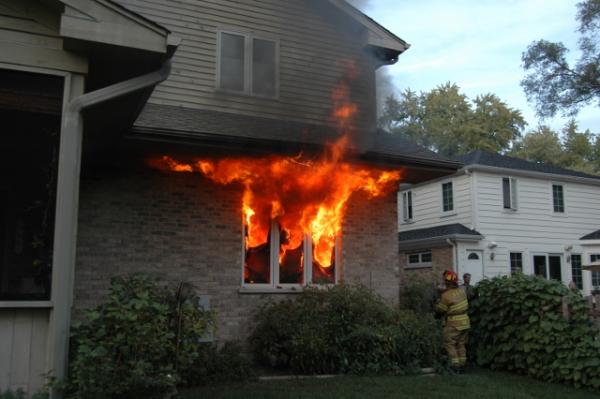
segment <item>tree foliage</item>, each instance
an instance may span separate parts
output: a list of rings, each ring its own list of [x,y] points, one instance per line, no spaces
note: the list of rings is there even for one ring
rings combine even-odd
[[[521,83],[529,101],[535,104],[537,114],[541,117],[550,117],[556,115],[559,111],[565,115],[575,115],[582,106],[595,103],[600,106],[600,0],[585,0],[577,5],[580,37],[578,45],[581,54],[579,59],[574,65],[570,65],[567,59],[568,50],[563,43],[556,43],[545,40],[540,40],[532,43],[522,55],[523,66],[527,74]]]
[[[570,120],[563,129],[561,134],[547,126],[541,125],[527,134],[520,140],[515,142],[509,154],[524,159],[534,162],[540,162],[592,174],[600,174],[600,135],[593,134],[588,130],[581,132],[575,120]]]
[[[496,152],[507,150],[520,135],[526,123],[519,111],[511,108],[494,94],[482,94],[471,100],[462,93],[457,85],[448,82],[428,92],[417,93],[409,89],[402,92],[398,98],[391,96],[387,99],[380,121],[380,126],[392,133],[401,135],[419,144],[448,156],[460,155],[478,149],[484,149]]]

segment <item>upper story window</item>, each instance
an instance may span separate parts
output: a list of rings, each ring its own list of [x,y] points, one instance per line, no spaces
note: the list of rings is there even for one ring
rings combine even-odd
[[[412,195],[412,191],[407,191],[402,193],[402,213],[403,221],[406,222],[412,221],[413,217],[413,208]]]
[[[565,211],[564,196],[564,189],[562,185],[558,185],[554,184],[552,186],[553,209],[554,213],[564,213]]]
[[[229,32],[219,32],[218,36],[217,87],[222,90],[268,97],[276,97],[278,93],[278,41],[261,38],[248,34]]]
[[[517,210],[517,183],[516,179],[508,177],[502,179],[503,204],[503,208],[506,209]]]
[[[442,185],[442,206],[443,212],[450,212],[454,210],[453,191],[453,186],[452,182],[448,182],[443,184]]]
[[[327,264],[322,264],[315,258],[312,239],[308,236],[293,239],[286,230],[281,228],[277,222],[271,221],[270,230],[262,244],[251,246],[246,236],[244,246],[243,285],[247,287],[280,288],[313,284],[335,284],[338,280],[338,273],[336,265],[336,256],[337,246],[335,247]]]

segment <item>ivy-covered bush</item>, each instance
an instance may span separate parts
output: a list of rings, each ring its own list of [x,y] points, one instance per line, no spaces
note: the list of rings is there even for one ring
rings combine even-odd
[[[528,375],[551,382],[564,382],[571,383],[577,387],[587,387],[600,388],[600,331],[593,325],[586,302],[579,293],[571,291],[559,282],[547,280],[538,277],[520,275],[513,277],[500,277],[480,282],[477,288],[478,297],[471,305],[472,330],[470,339],[475,349],[477,362],[481,365],[497,369],[509,370]],[[570,316],[564,317],[562,301],[563,296],[568,304]]]
[[[189,373],[179,371],[190,369],[199,358],[200,338],[207,334],[212,325],[213,314],[199,309],[197,298],[190,288],[181,283],[177,289],[169,289],[142,275],[135,275],[128,278],[113,278],[109,300],[97,308],[86,312],[82,321],[74,325],[72,331],[73,348],[68,381],[66,387],[69,396],[77,399],[100,398],[161,398],[174,389],[175,385],[182,382],[182,376],[190,377]]]
[[[233,342],[228,342],[223,345],[219,345],[215,343],[204,343],[198,352],[198,357],[191,367],[185,370],[180,371],[185,378],[187,386],[193,386],[226,382],[237,382],[246,381],[255,378],[255,373],[253,365],[249,357],[244,354],[244,350],[240,344]]]
[[[403,373],[419,367],[432,366],[434,361],[439,359],[441,345],[440,328],[430,314],[418,315],[408,310],[400,311],[388,305],[378,296],[363,286],[338,285],[327,289],[311,288],[307,289],[295,299],[269,303],[262,308],[257,317],[257,325],[250,339],[256,357],[263,365],[304,374],[329,373]]]

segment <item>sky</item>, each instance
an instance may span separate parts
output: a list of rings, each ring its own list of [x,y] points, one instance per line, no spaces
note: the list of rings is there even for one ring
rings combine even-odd
[[[525,74],[521,66],[521,55],[532,41],[543,39],[563,42],[570,50],[571,62],[577,58],[577,41],[576,0],[364,0],[356,0],[361,9],[378,22],[411,45],[410,49],[400,56],[398,63],[387,68],[398,91],[409,88],[415,91],[428,91],[446,82],[456,83],[469,98],[474,99],[478,94],[494,93],[511,107],[520,110],[528,123],[527,130],[535,128],[540,121],[527,101],[520,84]],[[581,111],[576,118],[580,129],[600,134],[600,108],[589,106]],[[568,118],[557,117],[543,122],[560,131]]]

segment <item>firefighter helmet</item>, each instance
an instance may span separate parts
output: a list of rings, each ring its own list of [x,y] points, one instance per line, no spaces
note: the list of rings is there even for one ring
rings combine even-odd
[[[458,275],[454,272],[449,270],[445,270],[447,271],[444,271],[443,276],[444,281],[448,283],[458,283]]]

